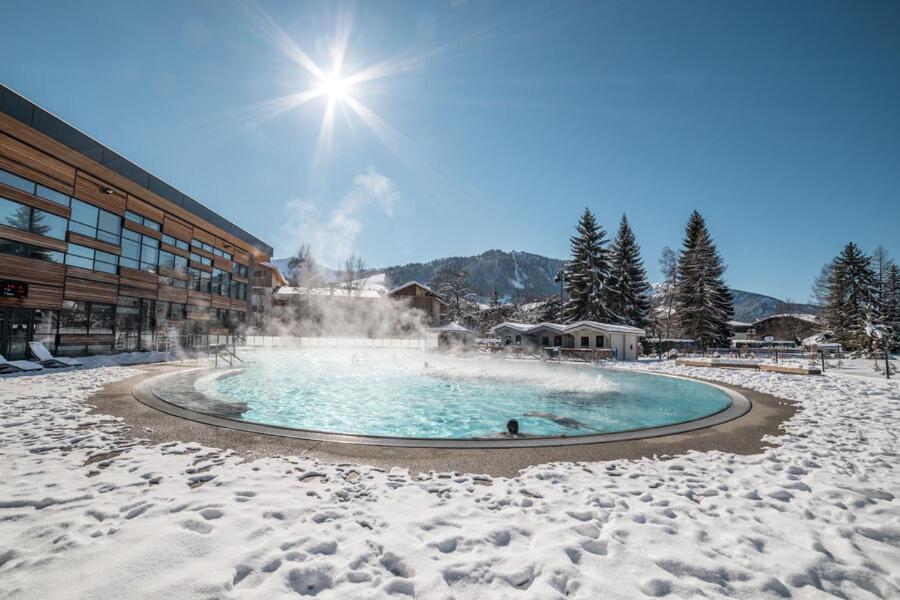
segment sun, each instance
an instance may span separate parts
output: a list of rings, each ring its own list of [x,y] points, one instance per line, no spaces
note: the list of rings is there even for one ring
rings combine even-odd
[[[323,95],[327,97],[330,101],[345,100],[348,96],[350,89],[350,83],[347,79],[337,75],[333,75],[325,78],[319,82],[318,90]]]

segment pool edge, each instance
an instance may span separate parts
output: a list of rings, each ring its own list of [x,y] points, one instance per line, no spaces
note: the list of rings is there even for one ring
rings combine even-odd
[[[217,416],[180,407],[158,397],[151,389],[154,381],[172,374],[166,373],[142,380],[132,388],[132,395],[141,404],[170,415],[198,423],[257,434],[318,442],[402,448],[483,449],[506,449],[574,446],[643,440],[681,434],[716,426],[742,417],[752,409],[752,401],[741,393],[721,384],[691,377],[662,373],[646,373],[652,375],[698,382],[718,389],[728,394],[732,404],[718,412],[693,420],[671,425],[610,433],[568,437],[492,438],[459,440],[453,439],[435,439],[354,435],[288,428]],[[209,370],[208,368],[198,367],[190,370]],[[629,369],[616,369],[622,371],[634,372]]]

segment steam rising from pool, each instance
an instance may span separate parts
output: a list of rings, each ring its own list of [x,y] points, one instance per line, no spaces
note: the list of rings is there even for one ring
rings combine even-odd
[[[480,358],[449,358],[423,352],[311,348],[307,350],[259,352],[251,357],[255,362],[233,376],[198,380],[196,385],[206,394],[245,403],[243,420],[291,428],[349,434],[402,437],[467,439],[499,435],[509,419],[518,419],[521,433],[531,436],[571,436],[632,430],[690,421],[721,411],[731,403],[726,392],[694,381],[590,367]]]

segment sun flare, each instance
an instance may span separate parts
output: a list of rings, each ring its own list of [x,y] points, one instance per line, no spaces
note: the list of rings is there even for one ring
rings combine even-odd
[[[331,101],[343,100],[348,96],[350,86],[348,79],[337,76],[328,76],[320,82],[318,90]]]

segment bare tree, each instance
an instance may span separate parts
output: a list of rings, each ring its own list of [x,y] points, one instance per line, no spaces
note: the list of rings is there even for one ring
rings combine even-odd
[[[655,312],[659,338],[673,338],[676,318],[675,311],[675,288],[677,283],[678,259],[676,252],[666,245],[663,249],[659,262],[660,270],[663,276],[663,280],[660,291],[660,304]]]
[[[292,286],[299,287],[313,287],[319,283],[319,279],[315,261],[312,255],[310,246],[307,244],[301,244],[294,256],[290,257],[288,261],[288,278]]]
[[[352,296],[359,296],[363,286],[362,278],[366,270],[366,265],[364,260],[356,254],[352,254],[345,259],[343,267],[339,272],[339,279],[344,289],[348,290],[348,294]]]

